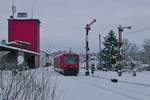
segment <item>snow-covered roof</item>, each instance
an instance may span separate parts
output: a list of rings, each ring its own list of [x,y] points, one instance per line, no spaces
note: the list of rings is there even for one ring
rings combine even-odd
[[[31,43],[23,41],[17,40],[15,41],[10,42],[7,44],[14,44],[21,43],[30,45]]]
[[[32,54],[36,55],[40,55],[41,54],[33,51],[32,51],[19,48],[5,45],[1,44],[0,43],[0,48],[2,48],[6,50],[6,48],[9,52],[9,50],[12,51],[10,50],[20,51]]]

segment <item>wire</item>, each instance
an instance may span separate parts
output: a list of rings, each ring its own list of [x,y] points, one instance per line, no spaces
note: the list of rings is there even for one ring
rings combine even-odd
[[[146,28],[136,30],[131,32],[127,32],[126,34],[132,33],[136,33],[144,31],[150,30],[150,27],[146,27]]]

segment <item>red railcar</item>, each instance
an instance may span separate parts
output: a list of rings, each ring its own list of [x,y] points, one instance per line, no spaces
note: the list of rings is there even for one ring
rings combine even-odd
[[[74,53],[65,53],[61,54],[55,57],[54,60],[54,65],[55,71],[57,71],[66,75],[77,75],[79,71],[79,55]]]

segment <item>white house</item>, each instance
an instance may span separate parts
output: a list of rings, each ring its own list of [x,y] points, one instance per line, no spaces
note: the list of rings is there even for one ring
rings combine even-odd
[[[51,55],[46,52],[42,50],[40,50],[40,67],[45,67],[50,65],[51,63],[51,58],[50,60],[51,57],[49,56]]]

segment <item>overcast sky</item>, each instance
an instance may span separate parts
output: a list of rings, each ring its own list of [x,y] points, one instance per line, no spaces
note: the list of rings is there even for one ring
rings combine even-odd
[[[140,45],[141,45],[144,39],[150,38],[150,30],[142,31],[141,32],[127,33],[137,30],[145,28],[150,27],[150,0],[15,0],[15,4],[17,8],[17,12],[28,12],[29,18],[31,17],[32,13],[32,7],[33,9],[33,18],[37,18],[40,19],[41,23],[41,31],[40,35],[41,49],[45,50],[49,49],[49,51],[60,50],[69,50],[70,46],[74,51],[84,52],[85,50],[85,24],[87,24],[91,22],[93,18],[97,18],[97,22],[92,25],[91,30],[89,34],[90,44],[89,43],[90,48],[90,52],[93,52],[98,51],[98,36],[99,32],[102,36],[105,36],[110,30],[114,30],[117,34],[117,26],[119,25],[128,26],[128,25],[132,26],[132,30],[124,30],[123,38],[127,38],[132,42],[134,42]],[[7,39],[8,32],[7,28],[7,20],[12,13],[11,11],[12,1],[14,0],[0,0],[0,39]]]

